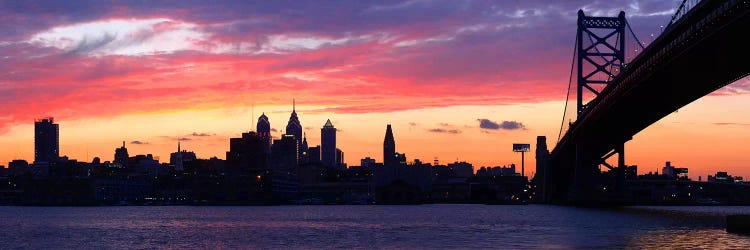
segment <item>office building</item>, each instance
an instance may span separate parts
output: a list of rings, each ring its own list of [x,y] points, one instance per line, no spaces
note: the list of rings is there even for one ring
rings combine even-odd
[[[391,126],[389,123],[387,126],[383,147],[383,160],[384,166],[393,166],[397,165],[397,159],[395,148],[395,142]]]
[[[35,120],[35,163],[47,163],[57,161],[59,157],[59,125],[54,123],[54,119],[50,117]]]
[[[270,123],[267,116],[263,113],[262,114],[258,119],[257,125],[256,126],[257,136],[261,138],[264,144],[264,150],[267,154],[268,153],[270,152],[271,142],[271,130]]]
[[[329,167],[337,167],[337,163],[336,132],[336,128],[334,127],[329,119],[321,129],[321,155],[320,157],[323,164]]]

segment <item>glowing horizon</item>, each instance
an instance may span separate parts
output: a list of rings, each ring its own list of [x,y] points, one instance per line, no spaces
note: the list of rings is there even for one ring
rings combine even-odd
[[[418,159],[430,163],[437,157],[442,164],[466,160],[476,167],[519,164],[521,156],[510,151],[512,143],[530,143],[534,151],[536,136],[546,136],[550,150],[556,142],[565,101],[577,9],[596,15],[614,15],[623,9],[636,34],[648,43],[676,9],[676,1],[625,1],[587,4],[531,1],[509,3],[442,1],[267,3],[225,2],[209,5],[182,3],[119,4],[36,4],[23,2],[0,4],[4,22],[0,23],[0,104],[5,112],[0,115],[0,166],[16,158],[33,161],[33,119],[51,115],[60,125],[60,152],[73,158],[88,162],[95,156],[110,161],[123,140],[132,154],[152,153],[165,161],[176,148],[178,138],[183,138],[182,148],[196,152],[200,158],[224,158],[230,139],[250,130],[262,111],[269,117],[278,138],[290,115],[292,98],[297,98],[297,111],[311,146],[319,144],[320,129],[328,118],[339,130],[338,143],[349,165],[359,165],[360,158],[369,157],[382,161],[382,143],[386,124],[393,124],[397,152],[406,153],[409,160]],[[750,108],[750,81],[743,79],[683,108],[641,132],[626,144],[626,164],[638,165],[640,174],[662,168],[665,161],[690,169],[691,179],[724,170],[733,175],[750,177],[745,143],[750,137],[750,114],[744,111]],[[534,172],[533,152],[526,157],[526,175]]]

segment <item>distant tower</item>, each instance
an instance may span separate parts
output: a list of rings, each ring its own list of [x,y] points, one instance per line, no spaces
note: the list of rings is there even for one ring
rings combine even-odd
[[[329,118],[321,130],[321,160],[324,165],[331,167],[336,167],[336,131]]]
[[[546,142],[546,136],[537,136],[536,151],[536,169],[535,176],[533,177],[536,183],[536,194],[535,199],[539,202],[547,202],[547,197],[548,171],[548,167],[549,153]]]
[[[129,155],[126,147],[125,146],[125,141],[122,142],[122,147],[115,150],[114,162],[112,162],[116,164],[120,164],[123,166],[127,165],[129,159]]]
[[[263,113],[262,114],[258,119],[256,129],[258,137],[259,137],[263,140],[265,147],[265,152],[268,153],[270,149],[271,140],[270,127],[270,123],[267,116]]]
[[[300,147],[302,143],[302,127],[296,112],[296,104],[294,100],[293,101],[293,111],[286,127],[286,134],[289,135],[294,135],[294,137],[297,142],[297,148],[301,148]],[[301,155],[301,150],[300,153]]]
[[[175,171],[182,171],[184,170],[183,159],[180,142],[178,137],[178,148],[175,163]]]
[[[391,126],[392,125],[388,124],[385,136],[383,149],[383,153],[384,157],[383,160],[384,166],[393,166],[397,165],[395,146],[395,142]]]
[[[59,125],[54,123],[54,119],[51,117],[44,118],[35,120],[35,162],[51,162],[56,161],[59,157]]]
[[[303,139],[302,144],[301,144],[299,149],[300,151],[300,160],[299,158],[300,163],[304,164],[309,162],[309,160],[308,143],[306,139],[306,133],[303,134]]]

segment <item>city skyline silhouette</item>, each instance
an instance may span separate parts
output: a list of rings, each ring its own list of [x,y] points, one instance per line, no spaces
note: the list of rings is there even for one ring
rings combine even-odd
[[[329,118],[339,130],[337,139],[350,166],[366,156],[380,159],[378,150],[380,127],[390,123],[399,128],[403,147],[414,159],[471,162],[482,167],[520,163],[509,147],[513,143],[532,143],[539,134],[555,139],[564,100],[567,66],[577,10],[582,8],[588,13],[614,15],[623,9],[635,32],[646,44],[654,40],[674,13],[675,4],[669,1],[639,5],[626,2],[579,3],[474,3],[464,9],[454,8],[456,3],[423,3],[403,4],[348,3],[336,6],[349,16],[338,19],[326,15],[330,10],[316,6],[285,6],[281,3],[252,6],[225,4],[215,5],[210,13],[228,14],[202,16],[188,4],[157,4],[158,12],[137,4],[120,13],[111,11],[118,6],[93,5],[81,12],[68,12],[72,6],[40,6],[39,13],[22,4],[5,6],[6,16],[28,15],[40,20],[31,26],[21,18],[4,24],[2,51],[8,56],[2,86],[4,99],[0,100],[8,112],[0,121],[0,161],[3,166],[13,159],[33,159],[32,120],[47,116],[55,117],[63,129],[60,139],[60,154],[87,162],[96,156],[109,160],[112,152],[124,139],[135,152],[168,158],[178,138],[201,158],[223,157],[228,139],[251,130],[258,113],[266,112],[278,138],[284,129],[290,100],[296,97],[304,132],[314,141],[320,140],[317,130]],[[744,156],[749,152],[742,145],[750,117],[745,117],[747,80],[743,79],[679,110],[637,135],[637,139],[627,144],[628,162],[641,166],[640,173],[651,172],[669,160],[691,169],[692,176],[704,176],[723,170],[742,176],[750,175]],[[288,14],[280,10],[289,7],[311,14],[293,25],[269,27],[248,23],[249,13],[261,13],[259,19],[277,25]],[[382,21],[379,17],[408,17],[399,11],[429,11],[435,12],[395,22]],[[465,145],[448,151],[435,146],[461,140]],[[356,21],[345,25],[310,27],[298,23],[338,24],[347,19]],[[39,15],[46,11],[68,18],[63,23]]]
[[[28,0],[0,2],[0,229],[0,249],[160,249],[335,249],[552,249],[750,249],[750,99],[750,0],[735,0],[477,1],[473,0],[155,1]]]

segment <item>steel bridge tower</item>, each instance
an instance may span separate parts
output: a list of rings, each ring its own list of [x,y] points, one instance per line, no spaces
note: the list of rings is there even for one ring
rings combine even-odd
[[[578,15],[576,43],[577,83],[577,118],[582,118],[590,104],[621,70],[625,65],[625,47],[626,25],[625,13],[621,11],[617,17],[597,17],[587,16],[579,9]],[[618,145],[603,157],[589,154],[585,140],[576,142],[576,162],[573,182],[572,199],[576,200],[589,199],[596,199],[590,196],[596,187],[596,176],[600,174],[599,167],[603,166],[617,172],[617,189],[621,190],[624,183],[624,142]],[[618,162],[616,167],[609,164],[606,160],[616,154],[618,155]]]

